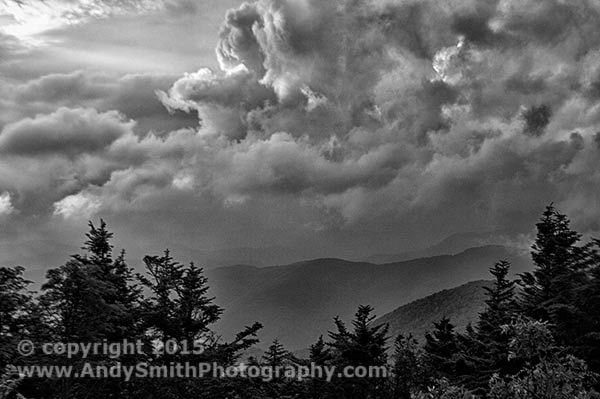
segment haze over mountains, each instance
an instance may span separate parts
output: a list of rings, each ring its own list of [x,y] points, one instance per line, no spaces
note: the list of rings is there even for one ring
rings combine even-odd
[[[524,253],[528,252],[530,245],[530,241],[526,236],[517,235],[504,231],[489,231],[485,232],[473,232],[457,233],[449,236],[436,244],[420,249],[396,253],[378,254],[374,254],[365,259],[365,261],[378,264],[398,262],[406,260],[442,255],[453,255],[471,248],[489,245],[502,245]]]
[[[399,307],[393,311],[384,315],[373,321],[373,324],[389,324],[389,335],[394,337],[400,334],[406,335],[411,334],[418,340],[423,341],[426,333],[432,330],[433,323],[438,321],[445,317],[449,318],[457,331],[463,331],[469,323],[476,323],[479,315],[485,308],[485,301],[486,297],[484,288],[492,285],[492,281],[480,280],[467,283],[458,287],[441,291]]]
[[[258,267],[285,265],[313,258],[324,257],[334,257],[379,264],[398,262],[406,260],[442,255],[456,254],[470,248],[488,245],[502,245],[516,249],[528,245],[513,234],[495,231],[493,232],[470,232],[454,234],[435,244],[421,249],[400,251],[396,253],[370,254],[365,257],[355,256],[343,256],[343,251],[335,254],[322,248],[294,248],[281,246],[225,248],[214,250],[190,247],[178,242],[164,244],[181,263],[192,261],[206,269],[236,265],[250,265]],[[71,254],[78,253],[82,243],[77,242],[79,235],[68,245],[49,238],[23,240],[16,243],[0,243],[0,266],[22,265],[27,268],[27,277],[37,282],[43,280],[46,270],[57,267],[66,262]],[[142,257],[148,254],[158,254],[164,249],[160,246],[140,245],[126,247],[128,260],[131,266],[140,267]],[[117,243],[115,250],[120,250],[121,246]],[[123,234],[116,234],[117,241]]]
[[[326,258],[297,262],[304,252],[276,246],[265,248],[243,248],[215,251],[203,251],[196,249],[176,249],[173,253],[176,259],[184,263],[191,259],[205,268],[212,294],[225,311],[216,329],[227,339],[247,325],[259,320],[265,326],[261,334],[261,348],[277,337],[292,351],[306,348],[333,327],[333,317],[339,315],[342,319],[349,320],[359,304],[368,304],[375,307],[376,314],[382,316],[378,321],[390,322],[392,333],[411,332],[421,336],[430,327],[432,322],[448,315],[460,329],[473,320],[483,305],[483,280],[490,279],[488,269],[501,258],[513,263],[513,275],[529,268],[530,262],[526,253],[517,249],[496,245],[477,245],[490,242],[502,242],[504,236],[497,232],[456,234],[430,247],[415,251],[370,256],[368,262],[357,262],[333,258]],[[47,269],[58,266],[67,260],[69,254],[79,252],[77,247],[57,246],[49,240],[42,242],[23,242],[20,248],[25,255],[19,262],[0,259],[0,264],[20,264],[28,266],[29,278],[40,281]],[[138,267],[141,260],[129,253],[130,265]],[[134,247],[134,253],[141,250]]]
[[[455,255],[443,255],[381,265],[365,262],[353,262],[334,258],[319,259],[281,266],[260,268],[251,266],[230,266],[207,271],[211,292],[225,311],[215,329],[227,339],[248,324],[259,320],[265,327],[260,336],[263,345],[277,338],[291,350],[306,348],[318,338],[332,328],[334,315],[346,320],[350,319],[359,304],[368,304],[375,307],[377,315],[383,315],[403,305],[445,289],[453,288],[471,281],[489,279],[488,269],[501,258],[513,263],[513,274],[528,270],[530,264],[528,258],[501,246],[484,246],[470,249]]]

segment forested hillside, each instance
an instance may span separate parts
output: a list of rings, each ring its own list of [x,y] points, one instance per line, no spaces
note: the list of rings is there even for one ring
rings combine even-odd
[[[383,314],[391,311],[400,306],[448,288],[452,288],[470,281],[489,278],[488,267],[499,259],[507,259],[513,263],[513,274],[531,270],[530,261],[500,246],[486,246],[468,250],[453,256],[447,255],[382,265],[377,265],[364,262],[352,262],[339,259],[319,259],[283,266],[260,268],[245,266],[237,266],[208,270],[206,274],[211,283],[211,294],[216,297],[216,302],[226,309],[215,328],[227,338],[231,338],[243,326],[256,320],[266,326],[259,336],[264,341],[269,342],[277,338],[292,350],[306,348],[331,325],[331,316],[338,316],[343,320],[349,320],[359,305],[370,304]]]
[[[403,307],[384,317],[393,325],[376,322],[375,309],[368,305],[359,305],[350,323],[332,315],[320,338],[315,338],[305,359],[294,355],[280,341],[264,342],[268,347],[262,356],[240,365],[241,354],[260,343],[256,335],[264,327],[258,322],[241,328],[233,339],[224,339],[214,329],[225,312],[209,294],[210,281],[199,266],[179,264],[169,252],[144,257],[145,273],[136,275],[127,264],[124,252],[113,251],[112,235],[104,222],[90,227],[81,252],[60,268],[49,270],[40,293],[29,292],[22,267],[0,267],[0,367],[5,370],[0,379],[0,398],[124,398],[165,399],[196,398],[459,399],[491,398],[498,399],[597,399],[600,346],[600,240],[581,243],[581,235],[571,229],[567,217],[549,205],[537,226],[537,236],[531,252],[534,269],[513,280],[510,263],[502,258],[486,266],[492,283],[479,281],[433,295]],[[460,332],[449,313],[458,311],[469,297],[476,301],[480,287],[479,314],[465,330]],[[80,352],[70,353],[65,349],[118,344],[127,340],[141,344],[134,353],[94,351],[89,357]],[[278,282],[287,281],[297,270],[322,272],[317,276],[327,283],[327,272],[312,261],[283,268]],[[341,269],[349,274],[368,283],[367,273],[356,273],[366,265],[332,261],[331,277],[339,278]],[[423,319],[432,318],[435,311],[444,313],[422,337],[397,332],[419,326],[417,314],[421,311]],[[185,369],[191,364],[206,367],[201,377],[174,373],[177,365]],[[34,373],[40,367],[66,367],[75,374]],[[138,372],[150,368],[164,372],[151,378]],[[386,265],[372,272],[398,270],[398,265]],[[379,286],[364,284],[376,290],[387,286],[381,280]],[[329,374],[309,372],[316,369],[333,371]],[[113,373],[130,369],[129,377]],[[243,374],[243,370],[260,371],[255,375]],[[423,267],[417,261],[402,266]],[[448,265],[448,273],[462,269]],[[283,286],[293,298],[292,286]],[[327,290],[326,284],[310,288]],[[252,268],[246,278],[252,283]],[[97,375],[89,370],[105,370]]]
[[[446,317],[453,321],[456,331],[464,332],[468,324],[477,322],[480,313],[485,309],[485,302],[486,297],[484,288],[493,285],[490,281],[481,280],[468,283],[455,288],[444,290],[402,306],[387,314],[375,320],[373,324],[389,324],[389,331],[391,336],[412,334],[413,336],[423,340],[426,334],[434,323]]]

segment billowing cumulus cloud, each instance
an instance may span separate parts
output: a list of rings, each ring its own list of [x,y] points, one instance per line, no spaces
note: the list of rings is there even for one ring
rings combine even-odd
[[[307,1],[257,1],[228,12],[216,51],[223,71],[191,73],[177,82],[163,101],[173,107],[200,109],[215,103],[233,112],[237,121],[241,104],[250,105],[232,137],[246,139],[221,152],[234,154],[225,177],[218,173],[216,188],[246,196],[251,191],[282,193],[308,192],[322,205],[339,209],[348,221],[370,220],[391,205],[397,215],[414,210],[428,212],[448,205],[481,209],[481,220],[497,223],[518,205],[524,208],[514,214],[528,214],[545,201],[566,198],[563,188],[584,177],[565,174],[565,170],[591,147],[598,122],[598,105],[591,95],[600,75],[598,58],[592,50],[599,46],[596,34],[599,10],[593,5],[534,1],[524,4],[507,1],[475,2],[463,1],[443,6],[435,2],[326,3]],[[276,93],[277,100],[247,102],[241,93],[259,85]],[[509,197],[523,189],[541,200],[529,204],[517,204]],[[217,112],[210,126],[228,128]],[[239,101],[229,106],[233,84]],[[371,164],[363,159],[379,159]]]
[[[330,247],[347,246],[365,252],[372,245],[393,248],[397,239],[407,244],[439,238],[456,231],[485,230],[528,231],[546,203],[553,201],[587,232],[598,231],[600,168],[600,31],[600,8],[596,2],[565,2],[557,0],[348,1],[293,0],[259,0],[228,11],[215,47],[220,69],[200,68],[183,76],[133,75],[116,78],[86,71],[43,76],[14,86],[12,118],[0,135],[0,169],[19,178],[0,181],[0,192],[11,192],[11,206],[23,214],[45,213],[56,220],[108,215],[153,230],[148,217],[181,232],[193,230],[205,242],[223,245],[262,245],[270,239],[305,244],[316,236],[331,240]],[[32,199],[44,190],[50,190],[43,204]],[[39,114],[18,116],[22,108]]]

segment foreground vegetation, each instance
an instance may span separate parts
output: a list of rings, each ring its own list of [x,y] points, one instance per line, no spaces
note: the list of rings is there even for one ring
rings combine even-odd
[[[274,341],[261,359],[253,358],[248,361],[256,365],[298,367],[310,364],[333,366],[386,366],[390,372],[386,378],[334,378],[331,382],[320,378],[295,379],[277,378],[267,381],[256,378],[148,379],[20,378],[9,365],[45,364],[81,366],[84,361],[108,365],[146,363],[165,366],[174,362],[237,364],[245,351],[257,343],[257,333],[262,326],[257,323],[242,330],[233,341],[225,342],[210,329],[224,311],[207,295],[208,283],[200,267],[178,264],[167,250],[163,255],[144,257],[145,273],[137,274],[127,265],[124,252],[114,253],[110,234],[104,222],[97,226],[90,224],[82,254],[73,256],[65,265],[49,271],[40,294],[30,292],[21,267],[0,267],[0,367],[6,370],[0,382],[0,397],[62,398],[335,398],[466,399],[480,397],[499,399],[596,398],[596,374],[600,368],[600,240],[582,244],[580,235],[571,229],[567,218],[549,205],[537,226],[537,238],[532,248],[533,272],[524,274],[516,282],[508,279],[510,264],[501,260],[490,269],[494,284],[486,288],[486,305],[478,321],[464,332],[457,332],[448,318],[435,322],[422,344],[412,335],[389,337],[387,325],[374,325],[373,308],[360,306],[350,327],[336,317],[331,333],[311,345],[309,359],[298,358]],[[16,344],[25,338],[38,345],[45,342],[117,342],[141,340],[144,344],[142,353],[113,356],[98,354],[86,359],[36,353],[27,357],[19,355]],[[155,349],[171,342],[199,343],[204,350],[192,353],[181,345],[166,353]]]

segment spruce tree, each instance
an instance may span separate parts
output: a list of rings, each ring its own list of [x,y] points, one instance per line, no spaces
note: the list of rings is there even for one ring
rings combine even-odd
[[[40,299],[41,308],[46,316],[46,320],[52,332],[52,339],[63,342],[95,343],[108,342],[122,342],[126,339],[133,342],[140,336],[137,310],[139,291],[133,282],[133,276],[125,261],[124,251],[115,259],[113,255],[113,247],[110,241],[113,235],[108,230],[105,222],[102,220],[97,228],[91,221],[81,254],[73,255],[65,265],[47,272],[47,282],[42,287],[43,293]],[[59,382],[58,389],[63,395],[72,395],[79,390],[88,390],[97,397],[116,397],[122,389],[119,381],[109,380],[93,381],[65,379]],[[114,363],[108,354],[96,354],[85,359],[71,359],[67,361],[78,367],[87,361]],[[59,363],[66,360],[60,356],[53,360]],[[119,362],[128,362],[132,359],[121,357]]]
[[[579,264],[581,248],[576,246],[582,236],[571,229],[568,218],[556,210],[552,205],[548,205],[540,221],[537,225],[537,236],[531,252],[535,270],[521,275],[522,296],[520,301],[521,309],[531,317],[543,320],[553,320],[557,306],[568,303],[573,293],[573,285],[581,278]]]
[[[269,347],[262,357],[263,363],[268,366],[274,368],[280,367],[287,363],[289,359],[290,354],[279,341],[278,339],[275,339]]]
[[[425,335],[426,342],[424,346],[430,367],[438,374],[438,377],[449,377],[453,375],[455,371],[454,364],[455,357],[459,350],[458,340],[454,325],[451,323],[449,318],[445,317],[439,321],[434,323],[434,327],[433,331]]]
[[[503,326],[509,324],[515,316],[515,282],[508,279],[511,264],[505,261],[500,261],[491,268],[490,272],[494,278],[493,286],[484,288],[486,292],[486,307],[479,317],[477,328],[468,333],[466,342],[468,361],[473,371],[465,376],[465,385],[478,394],[484,394],[487,390],[489,378],[495,373],[502,375],[513,372],[516,366],[509,359],[509,338],[503,331]]]
[[[321,335],[315,344],[311,345],[309,350],[310,354],[309,360],[313,363],[321,366],[326,365],[330,362],[332,357],[331,352],[327,347],[322,335]]]
[[[591,370],[597,373],[600,373],[600,269],[600,240],[595,239],[589,247],[589,268],[588,272],[589,278],[585,285],[578,292],[577,305],[582,314],[577,324],[579,336],[577,340],[573,343],[577,345],[576,350],[576,355],[586,360],[589,365]]]
[[[83,247],[84,253],[75,255],[64,265],[47,273],[47,282],[41,287],[44,292],[42,299],[50,313],[59,316],[53,322],[63,339],[79,339],[83,341],[95,341],[105,339],[111,341],[121,341],[126,338],[135,339],[135,312],[140,292],[133,282],[133,276],[125,261],[123,251],[117,258],[113,259],[112,233],[107,230],[106,224],[102,219],[99,228],[89,221],[90,230],[86,234],[86,240]]]
[[[332,358],[331,352],[324,340],[322,335],[320,336],[316,343],[310,346],[310,351],[309,362],[322,367],[330,365]],[[320,378],[313,378],[308,385],[308,397],[315,399],[328,397],[331,389],[330,385],[324,378]]]
[[[570,345],[577,341],[579,333],[579,324],[583,316],[582,310],[577,304],[578,293],[588,282],[587,270],[589,266],[590,252],[590,245],[577,246],[582,236],[570,228],[570,223],[567,217],[556,210],[553,206],[549,205],[544,212],[540,221],[537,225],[537,236],[532,249],[532,257],[535,268],[533,272],[522,274],[520,284],[522,291],[518,304],[521,312],[532,318],[551,322],[560,344]]]
[[[393,397],[400,399],[411,399],[412,393],[425,385],[426,381],[426,377],[423,351],[418,342],[412,335],[405,336],[401,334],[396,338],[394,345],[394,351],[392,356],[393,364]]]
[[[208,341],[211,335],[210,326],[219,319],[222,309],[214,303],[214,298],[207,296],[208,287],[206,278],[203,274],[202,269],[196,267],[193,263],[186,267],[176,262],[171,256],[167,249],[162,256],[146,256],[143,261],[146,265],[147,276],[138,276],[143,285],[151,292],[151,296],[144,302],[144,309],[146,325],[155,332],[156,337],[161,339],[164,344],[170,339],[180,343],[185,341],[189,348],[198,340]]]
[[[371,325],[372,322],[377,316],[371,315],[373,308],[369,306],[364,306],[360,305],[352,323],[354,329],[350,332],[339,318],[334,319],[337,328],[337,332],[330,332],[329,335],[332,341],[328,344],[333,348],[339,363],[352,366],[367,365],[381,365],[386,363],[387,357],[386,349],[388,325]]]
[[[329,333],[331,341],[328,345],[332,348],[333,362],[341,371],[344,367],[370,366],[387,366],[387,341],[388,325],[373,325],[376,316],[372,315],[373,307],[360,305],[352,322],[353,330],[348,330],[343,322],[338,317],[334,319],[337,330]],[[383,397],[386,387],[385,381],[380,378],[350,378],[335,382],[337,397],[353,398],[376,397]]]

